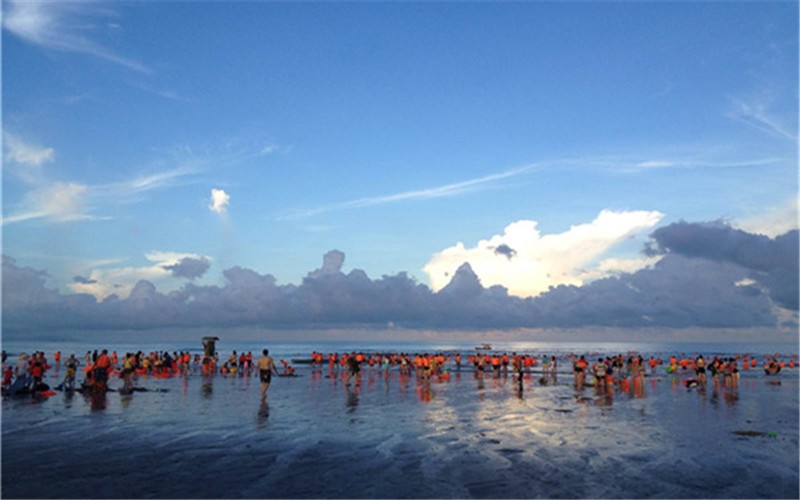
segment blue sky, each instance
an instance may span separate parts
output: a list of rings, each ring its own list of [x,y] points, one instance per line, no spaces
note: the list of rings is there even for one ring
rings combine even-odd
[[[772,238],[797,227],[798,10],[796,2],[684,3],[418,3],[408,4],[225,2],[35,3],[3,2],[3,252],[18,264],[47,272],[46,285],[65,294],[78,292],[126,297],[140,278],[152,281],[161,292],[178,289],[188,282],[162,269],[186,257],[210,263],[191,283],[221,286],[224,270],[236,266],[274,276],[279,284],[299,283],[334,248],[347,255],[342,270],[362,269],[372,278],[404,272],[438,292],[466,260],[484,285],[503,285],[515,296],[537,296],[553,285],[579,285],[654,265],[641,252],[653,230],[678,222],[726,221],[733,227]],[[520,233],[505,260],[480,259],[511,238],[506,229],[519,221]]]

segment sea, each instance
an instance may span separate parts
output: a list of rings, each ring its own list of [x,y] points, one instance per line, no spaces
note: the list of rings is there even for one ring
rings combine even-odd
[[[800,346],[792,343],[666,343],[553,342],[505,342],[490,342],[493,351],[534,355],[554,355],[560,358],[571,354],[596,355],[610,355],[634,353],[650,356],[661,356],[675,354],[694,356],[700,354],[723,357],[744,354],[759,356],[781,354],[788,357],[799,354]],[[354,341],[293,341],[289,342],[226,340],[222,339],[215,343],[219,355],[227,355],[234,351],[238,353],[251,352],[258,356],[266,347],[274,358],[296,359],[309,357],[311,352],[335,353],[354,352],[376,353],[389,352],[426,353],[440,352],[449,353],[459,352],[464,353],[476,352],[476,347],[483,347],[480,343],[460,341],[437,342],[425,341],[390,341],[376,342]],[[203,354],[203,343],[199,338],[195,341],[130,341],[28,340],[2,340],[2,348],[11,358],[23,352],[43,351],[51,357],[57,350],[66,357],[74,353],[79,359],[88,351],[107,349],[121,355],[127,352],[188,352],[192,354]]]
[[[350,385],[342,372],[291,361],[307,359],[311,352],[445,352],[476,353],[475,342],[239,341],[222,339],[215,345],[222,359],[233,351],[259,353],[266,347],[274,358],[295,365],[297,377],[274,377],[265,400],[260,398],[260,381],[254,376],[193,374],[169,378],[139,377],[134,384],[143,391],[125,395],[113,391],[99,398],[61,391],[50,397],[2,398],[2,498],[799,498],[800,376],[787,363],[798,360],[796,344],[587,343],[492,342],[493,350],[560,358],[557,374],[528,373],[519,384],[509,373],[477,373],[467,366],[459,370],[449,364],[446,376],[427,379],[403,375],[396,369],[367,368]],[[767,376],[760,368],[744,371],[735,387],[721,379],[702,386],[688,385],[692,372],[668,373],[661,366],[640,383],[611,387],[576,386],[567,357],[572,354],[598,356],[634,353],[666,359],[669,355],[723,357],[747,354],[761,362],[776,355],[788,365],[776,376]],[[203,353],[200,338],[196,341],[114,342],[12,340],[1,343],[11,362],[22,352],[44,351],[51,363],[55,351],[81,358],[90,350]],[[53,368],[45,381],[54,387],[64,375]],[[112,378],[111,389],[122,383]]]

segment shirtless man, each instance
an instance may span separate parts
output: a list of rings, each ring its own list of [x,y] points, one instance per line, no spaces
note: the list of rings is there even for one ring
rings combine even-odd
[[[268,349],[263,349],[263,355],[257,360],[257,365],[259,369],[262,390],[261,391],[261,397],[262,399],[266,398],[267,391],[271,381],[271,377],[273,373],[277,375],[278,371],[273,360],[269,355]]]

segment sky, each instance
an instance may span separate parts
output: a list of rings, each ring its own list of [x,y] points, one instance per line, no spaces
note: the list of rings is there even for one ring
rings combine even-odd
[[[798,7],[796,2],[277,3],[273,2],[2,2],[3,279],[3,329],[78,327],[136,328],[226,326],[338,327],[359,324],[426,328],[728,327],[797,330],[798,124]]]

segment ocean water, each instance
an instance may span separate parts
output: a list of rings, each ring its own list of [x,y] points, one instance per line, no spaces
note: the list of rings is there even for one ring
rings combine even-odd
[[[798,498],[798,414],[798,369],[787,369],[769,378],[760,369],[743,371],[737,388],[710,383],[704,388],[687,389],[682,382],[689,374],[668,375],[662,369],[626,391],[575,387],[566,361],[554,378],[529,373],[520,386],[509,376],[451,370],[449,379],[424,381],[393,370],[365,369],[359,385],[347,385],[339,373],[297,364],[298,378],[274,378],[266,401],[260,401],[258,379],[235,376],[139,377],[135,385],[151,390],[126,396],[111,392],[100,398],[61,393],[49,398],[4,398],[2,402],[2,497],[16,498]],[[641,353],[645,357],[675,353],[714,355],[745,353],[762,356],[780,353],[787,361],[797,354],[795,345],[493,343],[495,349],[543,355]],[[223,342],[216,344],[220,355],[269,348],[276,359],[306,358],[311,351],[474,352],[474,343],[415,343],[313,342],[293,343]],[[3,342],[3,348],[11,355],[39,350],[79,356],[98,347],[122,352],[156,350],[202,352],[200,343],[107,344]],[[63,374],[52,372],[47,382],[54,386]]]
[[[491,347],[498,352],[513,352],[562,357],[572,354],[585,354],[612,355],[633,352],[647,356],[654,355],[685,354],[689,356],[698,354],[726,356],[740,354],[754,354],[759,356],[779,354],[789,356],[798,354],[798,345],[793,344],[659,343],[550,342],[492,342]],[[304,341],[292,342],[252,341],[227,341],[223,339],[215,343],[220,356],[226,356],[233,352],[250,352],[259,356],[263,348],[269,348],[271,357],[291,359],[306,357],[313,351],[324,352],[351,352],[355,351],[374,352],[474,352],[479,345],[473,342],[436,342],[414,341],[373,342],[353,341]],[[7,340],[2,342],[2,348],[12,357],[23,352],[44,351],[51,361],[53,352],[60,351],[65,357],[73,353],[80,359],[86,352],[104,348],[119,353],[142,351],[146,353],[152,351],[204,353],[200,338],[196,341],[170,341],[154,342],[112,341],[106,342],[39,340]]]

